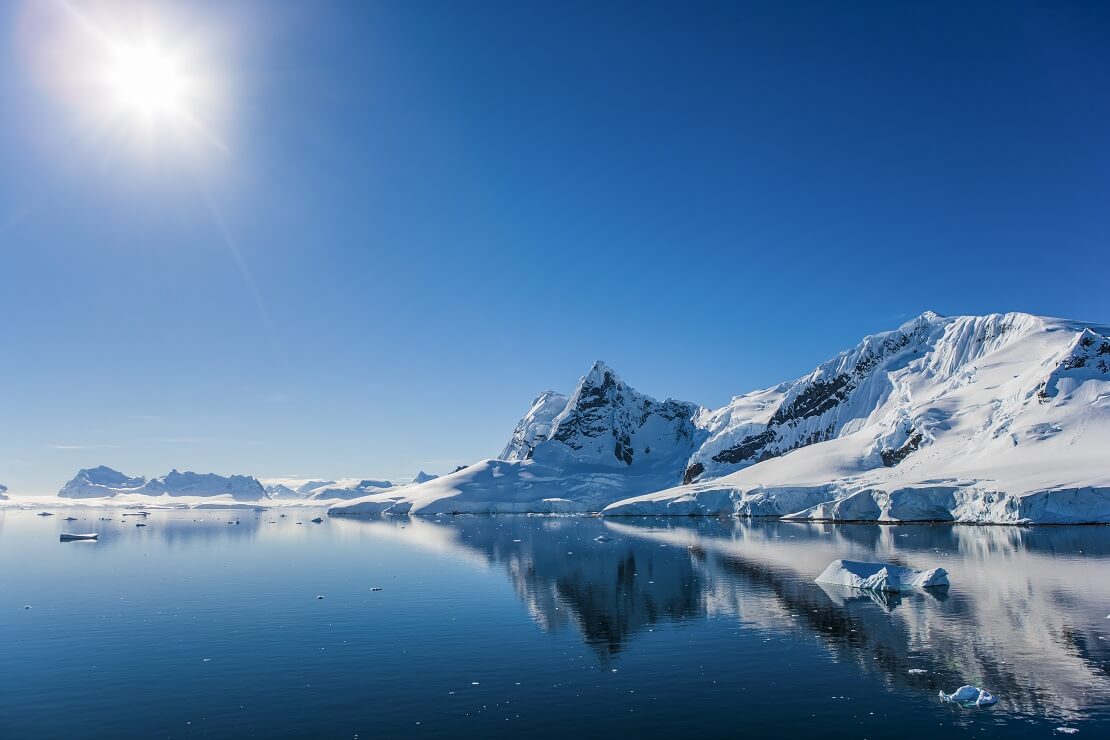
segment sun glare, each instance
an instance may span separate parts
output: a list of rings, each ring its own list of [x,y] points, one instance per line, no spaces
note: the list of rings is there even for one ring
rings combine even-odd
[[[115,52],[107,73],[107,81],[117,105],[126,111],[146,117],[181,112],[185,99],[186,87],[184,74],[172,56],[154,43],[148,42],[140,46],[119,49]]]
[[[231,97],[223,36],[185,16],[171,15],[165,8],[122,0],[61,0],[27,4],[22,24],[22,48],[38,81],[74,112],[73,120],[88,137],[111,147],[124,147],[141,154],[156,152],[162,157],[184,152],[193,163],[206,148],[227,152],[225,141]]]

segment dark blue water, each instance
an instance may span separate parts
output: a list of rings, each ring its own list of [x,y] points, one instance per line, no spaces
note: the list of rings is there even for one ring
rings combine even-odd
[[[0,511],[0,738],[449,737],[656,737],[815,736],[878,738],[1063,736],[1055,728],[1077,728],[1081,737],[1110,737],[1110,528],[895,527],[703,520],[617,520],[511,516],[309,521],[315,513],[156,511],[143,529],[119,513],[57,511],[56,517],[37,517],[33,511]],[[944,566],[954,583],[947,594],[880,599],[818,586],[813,578],[835,557],[891,561],[917,567]],[[995,708],[968,710],[939,703],[937,692],[976,682],[1001,698]],[[61,530],[101,531],[99,543],[58,543]]]

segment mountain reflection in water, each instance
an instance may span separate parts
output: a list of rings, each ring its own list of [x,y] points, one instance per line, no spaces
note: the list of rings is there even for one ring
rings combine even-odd
[[[1110,703],[1110,645],[1098,635],[1110,603],[1110,529],[1103,527],[992,527],[841,525],[717,519],[619,519],[460,516],[436,518],[331,520],[341,530],[364,529],[438,549],[451,548],[473,561],[503,569],[537,624],[544,630],[577,629],[605,665],[640,633],[661,622],[681,623],[707,617],[730,618],[768,632],[807,636],[817,640],[837,661],[850,663],[887,684],[934,692],[974,681],[1005,697],[1008,707],[1027,714],[1071,719],[1090,706]],[[884,596],[814,583],[814,578],[835,558],[888,562],[921,569],[942,566],[951,574],[952,588]]]

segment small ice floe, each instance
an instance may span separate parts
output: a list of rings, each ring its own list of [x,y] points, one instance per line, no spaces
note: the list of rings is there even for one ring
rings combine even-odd
[[[372,587],[371,590],[373,592],[378,592],[383,590],[383,588],[381,587]]]
[[[928,588],[949,585],[947,573],[943,568],[938,568],[922,571],[891,564],[842,560],[835,560],[816,578],[816,583],[844,586],[864,590],[896,593],[908,588]]]
[[[1057,727],[1054,731],[1063,734],[1074,734],[1079,732],[1078,728],[1064,727]]]
[[[324,598],[324,596],[322,595],[317,595],[317,600],[323,600]]]
[[[29,610],[32,608],[31,605],[25,605],[24,608],[25,610]]]
[[[971,685],[964,685],[951,694],[946,694],[942,691],[939,692],[940,699],[945,702],[958,704],[964,707],[974,707],[989,706],[994,704],[998,701],[994,696],[987,691]]]
[[[913,668],[908,670],[909,675],[919,675],[928,673],[927,669]]]
[[[51,516],[55,515],[51,512],[41,512],[37,515],[43,517]]]
[[[603,543],[609,542],[613,539],[605,535],[601,535],[593,539],[600,543]]]
[[[98,536],[98,533],[61,533],[59,538],[61,542],[74,541],[82,541],[97,540]]]
[[[64,521],[77,521],[77,518],[75,517],[69,516],[71,517],[66,517],[65,516]]]
[[[148,526],[147,524],[140,522],[135,524],[136,527],[144,527]]]
[[[323,522],[323,519],[320,517],[316,517],[310,520],[312,523],[316,523],[318,524]]]

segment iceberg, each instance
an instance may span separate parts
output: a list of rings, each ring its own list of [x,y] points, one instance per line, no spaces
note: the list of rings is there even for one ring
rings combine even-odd
[[[997,703],[997,699],[987,691],[971,685],[964,685],[951,694],[946,694],[942,691],[939,692],[939,696],[942,701],[949,703],[955,703],[965,707],[970,707],[989,706]]]
[[[61,533],[59,539],[61,542],[74,541],[81,541],[98,540],[98,533]]]
[[[942,567],[921,571],[906,567],[883,563],[861,562],[838,559],[831,562],[816,580],[817,583],[842,586],[863,590],[897,593],[908,588],[929,588],[949,585],[947,573]]]

